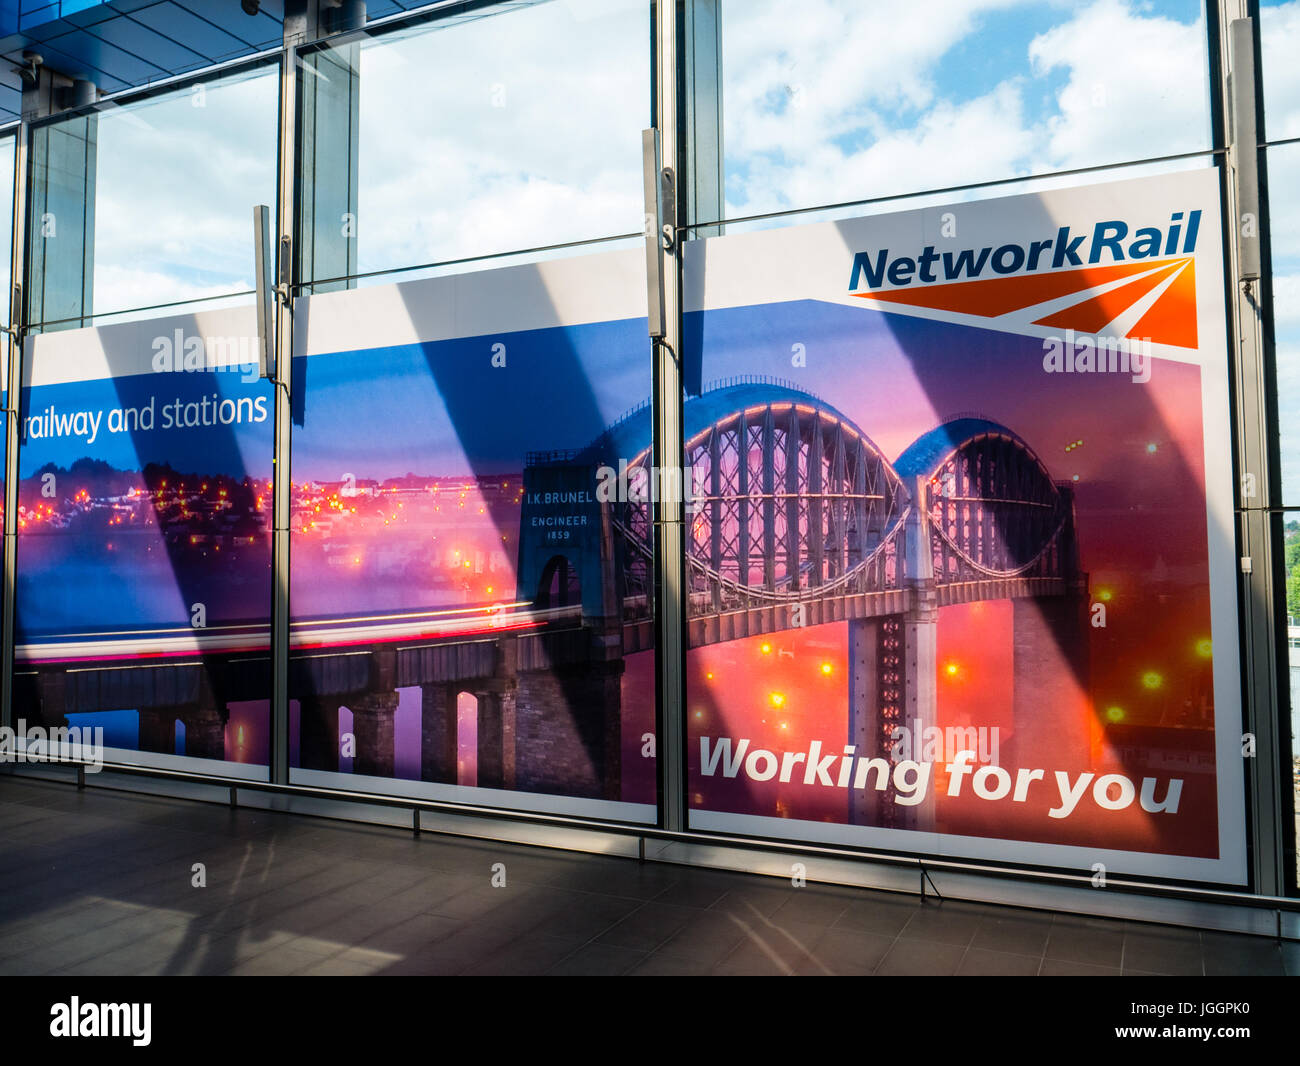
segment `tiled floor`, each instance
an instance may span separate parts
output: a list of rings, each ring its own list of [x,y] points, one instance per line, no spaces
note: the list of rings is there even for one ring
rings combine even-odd
[[[89,789],[0,776],[0,974],[1039,974],[1300,974],[1300,945],[1253,938],[951,902],[922,904],[915,897],[812,885],[801,888],[773,879],[427,835],[417,839],[404,831]],[[493,865],[504,864],[506,885],[492,887]],[[192,884],[201,862],[207,887]]]

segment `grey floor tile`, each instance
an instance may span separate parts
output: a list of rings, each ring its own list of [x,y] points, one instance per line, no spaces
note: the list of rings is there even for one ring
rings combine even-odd
[[[333,957],[322,960],[299,971],[299,976],[351,977],[368,976],[377,972],[375,968],[366,962],[346,958],[342,953]]]
[[[708,872],[691,871],[689,875],[683,875],[653,898],[655,902],[702,908],[711,907],[736,888],[740,875],[719,875]]]
[[[464,974],[468,976],[490,975],[503,976],[530,976],[542,974],[575,952],[580,945],[571,939],[554,937],[543,934],[533,934],[509,942],[464,969]]]
[[[637,900],[621,897],[611,897],[586,893],[562,892],[557,904],[547,918],[546,930],[554,935],[587,940],[595,938],[611,929],[643,904]]]
[[[803,954],[797,956],[788,951],[782,951],[764,941],[746,940],[711,968],[711,973],[717,976],[793,976],[807,961],[807,956]]]
[[[817,923],[829,926],[845,913],[853,899],[852,893],[810,886],[792,893],[785,903],[775,911],[773,917],[809,923]]]
[[[956,972],[958,976],[1036,976],[1043,961],[1042,956],[1021,954],[986,949],[972,946],[967,952]]]
[[[711,970],[706,964],[694,959],[688,959],[661,952],[654,952],[629,972],[629,976],[708,976]]]
[[[705,911],[689,919],[686,924],[670,936],[662,945],[661,950],[671,955],[696,960],[710,966],[717,964],[737,947],[747,936],[746,930],[737,917],[729,913]]]
[[[1132,969],[1160,975],[1199,976],[1204,973],[1201,939],[1198,931],[1166,930],[1138,931],[1129,930],[1124,938],[1122,965],[1126,971]]]
[[[900,938],[907,940],[919,939],[963,946],[970,944],[984,920],[981,916],[964,909],[955,909],[948,904],[938,905],[928,904],[917,909],[899,934]]]
[[[753,884],[735,888],[711,906],[711,910],[734,913],[748,919],[758,916],[770,916],[793,899],[794,895],[804,890],[792,886],[788,883],[776,882],[780,887],[763,884]]]
[[[291,976],[301,974],[310,968],[318,966],[327,960],[318,953],[289,944],[257,955],[251,959],[240,963],[228,971],[231,976]]]
[[[1120,976],[1123,972],[1117,967],[1103,966],[1074,961],[1050,958],[1045,958],[1039,972],[1039,976]]]
[[[1055,923],[1050,933],[1045,953],[1049,959],[1118,969],[1122,962],[1124,934],[1117,928],[1088,928],[1078,924]]]
[[[1017,916],[987,918],[980,923],[971,944],[973,948],[1023,955],[1043,956],[1052,927],[1051,916]]]
[[[546,972],[550,976],[616,976],[625,974],[647,959],[647,953],[633,949],[608,944],[588,943],[563,959]]]
[[[650,902],[638,908],[598,937],[599,942],[648,951],[656,950],[698,914],[698,909]]]
[[[436,942],[445,939],[466,926],[461,920],[437,915],[419,914],[406,918],[360,941],[360,947],[376,951],[404,955],[415,953]]]
[[[1281,946],[1274,941],[1263,937],[1234,936],[1218,933],[1202,932],[1202,949],[1206,975],[1214,976],[1282,976],[1286,974]]]
[[[827,931],[813,947],[809,957],[799,969],[799,974],[813,976],[859,976],[872,974],[897,940],[892,937],[836,927]]]
[[[967,951],[966,945],[919,939],[904,940],[900,939],[893,944],[875,971],[877,976],[950,976],[956,973]]]
[[[834,926],[893,937],[897,936],[908,923],[919,908],[919,903],[892,896],[887,897],[877,894],[862,900],[851,902],[842,914],[835,921]]]

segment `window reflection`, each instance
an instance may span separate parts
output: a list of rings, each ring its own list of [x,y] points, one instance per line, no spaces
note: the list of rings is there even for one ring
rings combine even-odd
[[[10,324],[10,294],[12,242],[12,216],[16,142],[13,135],[0,137],[0,285],[4,286],[0,294],[0,323]]]
[[[489,11],[489,16],[426,24],[361,42],[358,67],[359,187],[357,202],[355,269],[361,274],[638,232],[642,229],[640,130],[647,125],[650,108],[649,7],[641,0],[569,0]],[[332,277],[319,256],[310,278]]]
[[[1265,129],[1266,137],[1272,141],[1300,137],[1300,69],[1295,62],[1295,56],[1300,50],[1300,0],[1260,0],[1260,27]]]
[[[1282,491],[1282,501],[1285,506],[1300,506],[1300,204],[1293,193],[1300,183],[1300,145],[1287,145],[1269,149],[1267,153],[1270,212],[1269,220],[1272,251],[1272,282],[1274,301],[1274,333],[1276,357]]]
[[[1211,146],[1204,14],[1200,2],[1109,0],[1060,5],[997,2],[917,3],[893,7],[887,20],[855,0],[808,0],[795,20],[778,0],[726,5],[723,40],[726,212],[731,217],[1190,152]]]
[[[186,87],[122,106],[110,105],[36,128],[33,139],[34,194],[31,227],[34,265],[32,318],[35,322],[60,325],[103,324],[104,315],[249,292],[253,284],[252,205],[275,204],[278,100],[275,67],[264,68]],[[58,252],[51,240],[59,235],[83,244],[75,257]],[[84,200],[89,202],[83,212],[60,211]]]

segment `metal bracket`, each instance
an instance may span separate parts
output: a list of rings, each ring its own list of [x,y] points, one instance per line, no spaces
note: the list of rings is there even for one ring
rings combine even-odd
[[[643,184],[645,217],[648,329],[650,337],[662,340],[665,336],[665,283],[664,254],[674,254],[677,246],[675,184],[672,168],[661,166],[659,131],[653,127],[643,131]]]
[[[675,225],[676,213],[674,176],[671,168],[664,167],[659,170],[659,210],[658,214],[663,251],[672,254],[676,246],[676,230]]]
[[[944,898],[937,888],[923,863],[918,863],[918,867],[920,875],[920,893],[922,904],[927,900],[926,885],[928,883],[936,898],[942,903]]]
[[[1255,105],[1255,88],[1256,84],[1252,18],[1232,19],[1229,26],[1228,121],[1234,173],[1234,217],[1232,221],[1238,250],[1238,277],[1240,281],[1255,281],[1261,277],[1260,218],[1258,177],[1258,138]]]
[[[275,289],[271,282],[270,231],[270,208],[266,205],[255,205],[253,209],[254,269],[256,297],[256,320],[259,349],[259,369],[261,378],[274,378],[275,329],[272,300]]]

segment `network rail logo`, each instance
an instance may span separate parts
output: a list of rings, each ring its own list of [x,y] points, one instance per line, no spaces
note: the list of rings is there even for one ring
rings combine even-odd
[[[1081,334],[1107,334],[1189,349],[1198,348],[1194,256],[1202,211],[1174,211],[1166,224],[1133,228],[1121,219],[1099,221],[1088,231],[1076,232],[1068,225],[1031,242],[945,250],[926,244],[918,254],[883,248],[857,252],[853,259],[848,293],[878,303],[951,312],[993,319],[1006,328],[1033,326],[1075,331]]]

